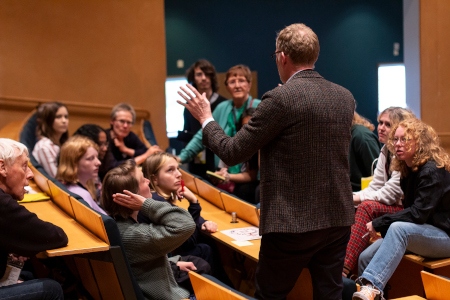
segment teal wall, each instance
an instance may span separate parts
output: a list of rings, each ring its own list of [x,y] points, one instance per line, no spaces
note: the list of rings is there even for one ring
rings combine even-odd
[[[226,0],[165,0],[167,60],[168,75],[182,75],[191,64],[200,58],[206,58],[214,64],[218,72],[226,72],[229,67],[242,63],[258,72],[258,84],[259,98],[266,91],[272,89],[280,82],[275,63],[269,56],[274,52],[276,33],[289,24],[301,22],[311,27],[318,35],[322,50],[315,68],[322,76],[347,88],[353,93],[358,104],[357,111],[375,122],[377,114],[377,64],[389,62],[403,62],[403,23],[402,0]],[[393,56],[393,45],[396,42],[400,43],[400,56]],[[177,69],[176,62],[179,58],[185,61],[185,68]]]

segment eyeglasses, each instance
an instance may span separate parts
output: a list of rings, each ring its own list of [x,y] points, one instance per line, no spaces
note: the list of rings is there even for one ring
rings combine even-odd
[[[115,121],[118,121],[121,125],[125,125],[125,124],[129,126],[133,125],[133,122],[121,119]]]
[[[392,140],[392,142],[395,146],[399,141],[401,146],[405,144],[409,141],[411,140],[411,139],[404,137],[394,137]]]
[[[271,54],[271,58],[274,59],[276,59],[276,55],[279,53],[284,52],[282,51],[278,50],[280,51],[275,51],[275,52]]]

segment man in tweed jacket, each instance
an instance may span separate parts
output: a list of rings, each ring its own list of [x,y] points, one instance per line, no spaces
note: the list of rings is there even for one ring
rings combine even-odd
[[[316,34],[304,24],[293,24],[282,30],[277,36],[275,58],[281,80],[284,84],[266,93],[249,123],[232,138],[225,135],[219,125],[212,119],[207,100],[192,87],[182,88],[184,93],[179,93],[187,102],[178,102],[187,107],[203,126],[203,143],[210,148],[229,166],[247,160],[261,148],[261,214],[260,231],[262,238],[256,277],[256,298],[261,299],[283,299],[290,292],[303,268],[309,267],[313,283],[314,299],[341,299],[342,285],[342,268],[351,225],[354,220],[348,158],[351,125],[355,104],[352,94],[344,88],[326,80],[313,69],[319,53],[319,43]]]

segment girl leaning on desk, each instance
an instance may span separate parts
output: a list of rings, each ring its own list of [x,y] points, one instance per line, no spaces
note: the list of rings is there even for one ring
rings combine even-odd
[[[148,181],[143,175],[141,170],[137,168],[133,160],[128,160],[107,173],[103,181],[101,202],[106,211],[116,220],[127,257],[134,275],[145,297],[149,299],[178,299],[190,297],[190,292],[177,284],[169,262],[168,254],[177,248],[187,239],[191,236],[195,229],[195,224],[191,216],[186,210],[173,206],[166,202],[157,201],[152,199]],[[191,262],[175,262],[180,269],[187,272],[196,268]],[[138,221],[138,212],[149,220],[143,223]],[[172,262],[180,258],[178,257],[171,257]]]
[[[358,280],[361,284],[361,291],[354,293],[353,299],[372,300],[378,295],[383,295],[383,290],[407,250],[426,257],[437,258],[448,257],[450,250],[450,192],[450,158],[443,148],[439,146],[439,139],[433,128],[417,119],[407,119],[392,128],[387,145],[390,151],[395,154],[391,164],[391,169],[400,172],[400,185],[404,195],[403,204],[405,209],[395,213],[383,215],[366,224],[367,230],[374,237],[379,230],[384,238],[371,261]]]

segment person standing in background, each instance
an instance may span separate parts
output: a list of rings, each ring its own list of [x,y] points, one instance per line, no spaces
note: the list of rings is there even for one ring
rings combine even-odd
[[[197,60],[187,71],[186,74],[187,81],[192,84],[200,93],[205,94],[209,101],[211,106],[211,111],[214,111],[216,106],[227,99],[217,93],[219,87],[215,67],[210,62],[204,59]],[[189,143],[195,134],[201,129],[201,125],[192,115],[186,108],[183,113],[184,117],[184,130],[179,132],[177,139],[183,142],[185,147]],[[206,164],[206,157],[209,157],[208,161],[213,161],[214,154],[209,149],[205,149],[201,154],[205,157],[203,161],[197,158],[190,162],[189,163],[189,171],[194,174],[201,176],[204,176],[208,168]]]
[[[343,286],[342,272],[346,248],[354,218],[354,211],[349,173],[348,154],[351,136],[350,131],[355,105],[354,97],[348,90],[325,79],[313,70],[319,54],[319,41],[317,35],[305,24],[292,24],[279,32],[276,41],[276,50],[273,54],[281,80],[284,84],[266,93],[248,124],[238,131],[234,137],[227,136],[219,124],[213,120],[208,100],[192,86],[181,87],[180,96],[187,102],[177,102],[187,108],[203,126],[203,143],[219,156],[228,165],[234,165],[247,160],[260,149],[261,199],[260,233],[262,237],[256,276],[256,299],[284,299],[294,286],[303,268],[308,267],[312,277],[314,299],[341,299]]]
[[[241,117],[246,108],[255,107],[260,103],[260,99],[253,99],[250,92],[252,81],[252,76],[250,68],[242,64],[231,67],[227,72],[225,82],[227,89],[231,95],[231,99],[224,101],[217,106],[213,113],[214,118],[229,136],[234,136],[241,122]],[[196,158],[205,148],[202,142],[202,131],[199,130],[185,148],[180,152],[179,159],[181,163],[189,162]],[[213,172],[220,168],[225,167],[218,156],[214,155],[210,156],[206,155],[206,169]],[[240,172],[241,164],[228,165],[228,172],[234,174]],[[207,178],[205,173],[200,175]]]

